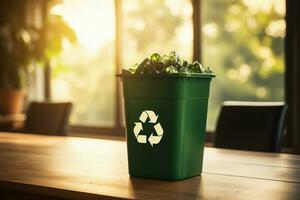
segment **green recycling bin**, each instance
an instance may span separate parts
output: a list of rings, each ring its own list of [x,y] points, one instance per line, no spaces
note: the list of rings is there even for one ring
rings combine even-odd
[[[208,100],[211,80],[214,76],[213,74],[168,74],[156,75],[146,74],[142,75],[124,74],[120,76],[123,83],[123,87],[126,127],[129,173],[131,176],[138,177],[169,180],[178,180],[202,174],[202,167],[204,146],[208,104]]]

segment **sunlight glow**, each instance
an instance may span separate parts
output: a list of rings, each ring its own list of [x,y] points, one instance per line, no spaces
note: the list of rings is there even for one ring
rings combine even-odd
[[[165,0],[164,3],[169,7],[171,11],[174,16],[179,15],[186,18],[190,18],[191,14],[192,16],[193,9],[191,4],[187,3],[184,1]]]
[[[285,35],[286,25],[285,20],[281,19],[280,20],[276,20],[271,22],[267,27],[266,30],[266,34],[274,37],[279,37],[283,38]]]
[[[256,90],[256,94],[258,97],[262,97],[266,96],[267,92],[266,88],[264,87],[258,87]]]
[[[111,14],[115,12],[114,11],[113,1],[107,0],[85,0],[84,2],[79,0],[64,0],[62,4],[58,4],[51,9],[51,13],[56,14],[62,15],[65,21],[73,28],[77,35],[79,43],[84,46],[87,50],[95,51],[104,46],[108,42],[114,40],[115,36],[115,23],[114,16]]]
[[[274,9],[275,11],[283,16],[284,16],[285,12],[285,1],[279,0],[269,0],[265,1],[259,0],[243,0],[243,3],[250,8],[250,11],[255,13],[259,11],[268,12],[270,12],[271,9]]]
[[[214,23],[207,23],[209,24],[205,24],[202,29],[203,33],[209,37],[214,38],[218,35],[218,28],[216,24]]]
[[[243,64],[238,68],[240,69],[230,69],[228,70],[226,75],[228,79],[232,80],[236,80],[242,83],[245,83],[248,79],[251,74],[251,67],[247,64]]]

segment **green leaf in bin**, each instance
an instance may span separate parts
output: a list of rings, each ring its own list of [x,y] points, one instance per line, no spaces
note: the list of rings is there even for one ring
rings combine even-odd
[[[183,68],[187,68],[188,66],[188,62],[185,60],[183,60],[182,65]]]
[[[143,62],[139,64],[135,72],[135,74],[140,74],[144,73],[144,72],[146,68],[146,64],[148,63],[149,59],[150,58],[146,58],[142,61]]]
[[[136,64],[131,68],[129,70],[123,71],[123,73],[140,74],[161,74],[159,73],[170,74],[181,73],[186,74],[195,73],[210,74],[214,73],[210,67],[204,67],[197,61],[190,63],[180,57],[175,51],[171,51],[169,54],[165,55],[162,56],[157,53],[153,53],[150,57],[150,60],[149,58],[145,58],[140,64]]]
[[[178,73],[178,72],[175,67],[171,65],[172,66],[168,66],[165,71],[167,74],[171,74]]]
[[[200,65],[199,66],[201,70],[202,73],[206,71],[205,70],[203,66],[199,63]]]
[[[155,54],[152,54],[150,58],[152,60],[150,61],[157,62],[159,61],[161,56],[157,53],[153,53]]]
[[[130,70],[129,68],[129,70],[125,69],[122,69],[122,74],[132,74]]]
[[[129,72],[132,74],[134,74],[139,65],[136,63],[135,66],[134,64],[132,68],[129,68]]]
[[[170,59],[174,62],[176,63],[180,61],[180,57],[179,56],[175,51],[171,51],[169,54]]]
[[[162,72],[164,68],[164,63],[159,61],[160,62],[156,62],[155,65],[157,72]]]
[[[182,69],[178,72],[181,73],[186,74],[191,73],[189,69],[187,68],[180,68]]]
[[[207,66],[204,71],[204,72],[208,74],[212,74],[213,72],[211,67]]]
[[[189,70],[195,73],[203,73],[204,71],[204,69],[201,64],[197,61],[196,61],[192,64],[191,64],[188,66]]]

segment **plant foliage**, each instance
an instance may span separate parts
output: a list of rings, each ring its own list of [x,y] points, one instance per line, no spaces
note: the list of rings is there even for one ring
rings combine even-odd
[[[26,84],[26,74],[31,64],[40,63],[43,65],[52,57],[57,55],[61,52],[63,40],[66,39],[72,43],[77,40],[75,33],[63,20],[61,16],[53,15],[49,14],[47,19],[44,20],[42,27],[38,28],[32,25],[28,25],[23,21],[20,18],[19,10],[23,8],[25,4],[21,4],[14,7],[9,4],[4,4],[3,7],[8,8],[7,10],[1,9],[0,36],[0,60],[1,64],[0,71],[0,89],[21,89]]]

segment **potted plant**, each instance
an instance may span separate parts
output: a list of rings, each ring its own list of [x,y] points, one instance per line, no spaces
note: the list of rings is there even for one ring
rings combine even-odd
[[[49,15],[47,19],[47,26],[38,29],[34,27],[20,24],[10,19],[5,21],[0,24],[0,101],[0,114],[13,114],[22,112],[24,99],[26,93],[25,90],[27,73],[30,65],[38,62],[40,63],[44,63],[48,62],[50,58],[56,55],[61,51],[63,38],[65,38],[72,42],[76,42],[76,36],[72,29],[63,21],[61,16],[55,15]]]
[[[137,64],[132,68],[128,70],[124,70],[120,76],[123,82],[123,86],[127,141],[129,172],[130,175],[140,177],[171,180],[178,180],[201,174],[204,148],[204,143],[210,82],[214,75],[210,67],[203,67],[199,62],[189,63],[181,58],[174,51],[166,55],[161,56],[156,53],[149,58],[144,59],[141,64]]]

